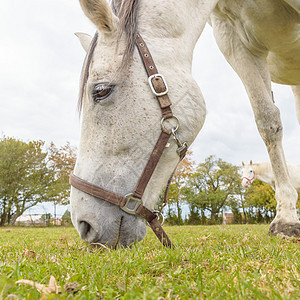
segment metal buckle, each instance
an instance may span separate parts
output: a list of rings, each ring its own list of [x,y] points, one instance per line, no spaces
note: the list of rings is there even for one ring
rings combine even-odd
[[[181,156],[181,152],[185,149],[189,147],[188,146],[186,142],[185,142],[181,144],[183,145],[182,146],[178,146],[177,150],[176,151],[179,156]]]
[[[152,75],[148,78],[148,80],[149,84],[152,91],[154,95],[160,97],[158,96],[162,96],[168,93],[168,87],[166,82],[163,76],[164,75],[158,74],[154,74]],[[158,94],[154,88],[152,81],[153,78],[157,78],[155,77],[160,77],[162,80],[165,86],[165,91],[159,93]]]
[[[129,193],[131,194],[125,195],[126,201],[125,205],[122,207],[120,208],[124,211],[129,214],[133,214],[132,215],[136,214],[136,211],[142,203],[142,200],[138,198],[133,197],[132,194],[133,193]],[[129,208],[128,205],[133,203],[134,207],[133,208]]]

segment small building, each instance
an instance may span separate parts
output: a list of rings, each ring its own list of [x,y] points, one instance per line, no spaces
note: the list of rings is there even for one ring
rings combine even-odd
[[[223,212],[222,216],[223,218],[223,225],[231,224],[234,216],[235,215],[231,212]]]
[[[51,218],[50,223],[56,226],[61,226],[62,224],[62,219],[58,218],[54,219],[55,218]]]
[[[19,217],[18,217],[16,221],[16,225],[27,226],[38,226],[45,225],[44,221],[42,219],[42,214],[24,214]]]

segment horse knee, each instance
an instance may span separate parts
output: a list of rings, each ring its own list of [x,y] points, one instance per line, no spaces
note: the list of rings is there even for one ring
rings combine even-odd
[[[282,139],[283,133],[282,121],[281,123],[280,112],[279,110],[274,104],[266,109],[263,109],[258,112],[256,116],[256,121],[258,129],[262,138],[266,144],[267,145],[274,142],[283,140]]]

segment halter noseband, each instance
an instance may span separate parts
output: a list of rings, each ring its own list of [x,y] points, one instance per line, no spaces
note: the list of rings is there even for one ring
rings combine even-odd
[[[249,183],[249,185],[251,185],[255,179],[255,174],[253,171],[253,177],[251,178],[250,179],[244,176],[242,179],[242,180],[245,179],[246,179],[247,183]]]
[[[177,117],[173,115],[171,108],[171,102],[168,96],[168,88],[165,80],[163,76],[159,74],[146,43],[138,32],[136,39],[136,45],[146,71],[148,76],[148,82],[153,93],[156,97],[160,106],[162,114],[161,125],[161,133],[155,146],[139,179],[133,193],[124,196],[102,188],[96,185],[90,183],[78,177],[72,173],[70,175],[70,184],[75,188],[97,198],[118,206],[128,214],[137,215],[145,219],[164,246],[171,247],[175,247],[172,243],[159,222],[156,214],[145,207],[142,202],[142,197],[154,171],[168,143],[170,136],[172,135],[178,147],[177,152],[181,161],[184,157],[188,148],[187,144],[181,142],[177,134],[179,127],[179,121]],[[165,120],[174,118],[177,124],[173,129],[169,130],[164,125]],[[164,203],[167,198],[167,193],[171,179],[171,176],[166,189]]]

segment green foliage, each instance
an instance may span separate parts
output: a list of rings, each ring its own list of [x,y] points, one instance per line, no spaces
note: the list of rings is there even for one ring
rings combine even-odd
[[[299,239],[268,238],[268,225],[230,225],[225,226],[179,226],[165,227],[166,231],[176,246],[176,249],[165,249],[150,230],[144,240],[128,249],[111,250],[91,247],[81,240],[74,228],[0,228],[0,299],[147,299],[235,299],[239,300],[250,299],[300,299],[300,254]],[[36,288],[26,285],[20,285],[15,282],[22,279],[32,280],[37,283],[48,285],[50,276],[54,276],[58,285],[62,287],[61,293],[48,295],[38,292]]]
[[[46,225],[49,225],[50,223],[51,218],[51,214],[49,213],[45,213],[47,214],[43,214],[41,217],[42,222]]]
[[[71,147],[71,146],[68,142],[63,147],[57,148],[52,142],[48,149],[49,167],[54,174],[55,180],[54,191],[53,196],[55,197],[55,201],[60,204],[68,204],[69,200],[69,194],[70,190],[69,177],[70,173],[74,168],[76,160],[76,149]]]
[[[62,217],[62,225],[67,226],[73,225],[72,224],[71,217],[71,214],[69,210],[66,210]]]
[[[276,204],[275,193],[271,186],[263,182],[256,180],[246,192],[245,197],[245,206],[248,207],[247,217],[249,221],[253,220],[261,223],[263,221],[267,222],[271,221],[274,217],[276,212]]]
[[[168,203],[169,203],[167,211],[166,222],[171,225],[183,225],[184,221],[182,217],[182,205],[184,201],[182,191],[188,178],[193,174],[194,168],[194,163],[191,159],[191,154],[192,154],[189,150],[186,157],[180,162],[172,179],[168,195]]]
[[[237,167],[213,156],[209,156],[204,163],[199,164],[195,171],[189,179],[185,188],[184,191],[185,200],[193,207],[193,209],[197,208],[199,213],[204,221],[205,219],[205,213],[209,211],[210,217],[210,223],[212,224],[220,222],[220,212],[229,202],[229,200],[233,198],[236,193],[240,191],[240,180]]]
[[[179,169],[175,174],[170,186],[169,199],[169,204],[165,210],[166,220],[169,225],[178,225],[189,224],[193,225],[200,224],[204,225],[209,224],[218,224],[222,223],[222,211],[233,211],[233,219],[229,222],[238,224],[251,223],[269,223],[274,217],[276,213],[276,202],[274,192],[270,186],[257,180],[253,184],[249,190],[242,187],[239,171],[239,167],[233,165],[213,156],[206,158],[204,162],[195,167],[189,154],[185,160],[179,165]],[[182,204],[189,204],[189,214],[187,219],[183,220],[182,215]],[[298,208],[300,204],[298,201]]]
[[[18,216],[22,215],[25,210],[36,205],[38,203],[45,201],[65,202],[68,196],[69,187],[66,174],[73,167],[75,159],[75,153],[67,150],[71,149],[69,145],[58,149],[52,143],[48,150],[45,147],[45,143],[41,141],[31,141],[27,143],[13,138],[3,137],[0,141],[0,225],[10,224],[14,224]],[[70,160],[69,165],[63,165]]]

